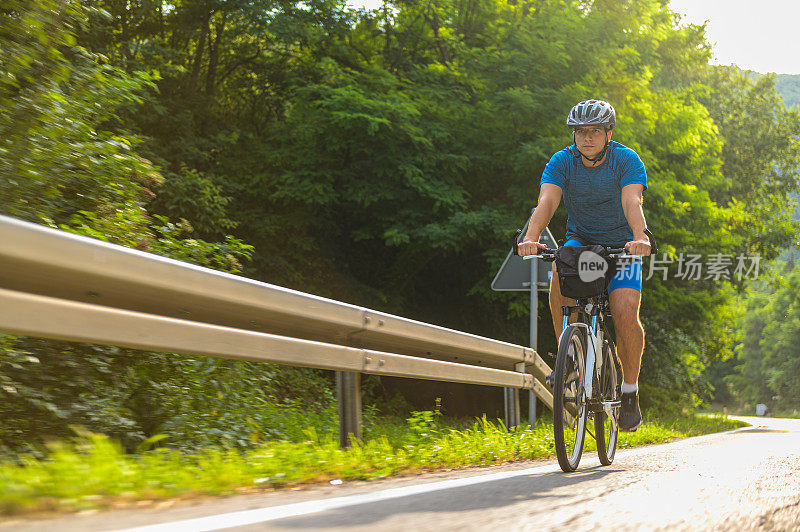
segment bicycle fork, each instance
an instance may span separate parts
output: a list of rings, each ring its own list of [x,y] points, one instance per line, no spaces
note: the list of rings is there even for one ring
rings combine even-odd
[[[593,378],[596,374],[598,382],[600,382],[603,360],[598,354],[602,349],[604,334],[602,329],[598,331],[597,322],[600,308],[593,304],[590,314],[591,318],[591,325],[581,322],[568,323],[571,307],[564,307],[564,318],[561,336],[559,338],[559,345],[569,324],[583,329],[586,341],[587,350],[586,359],[586,367],[583,385],[584,394],[587,401],[593,397]],[[620,400],[614,401],[603,400],[600,403],[605,414],[616,430],[617,426],[617,420],[612,410],[622,405]],[[616,371],[614,367],[609,371]]]
[[[583,378],[584,379],[583,386],[584,392],[587,399],[592,397],[593,389],[593,376],[595,372],[599,372],[599,368],[594,368],[598,360],[596,353],[597,351],[595,344],[598,339],[594,332],[590,330],[586,323],[576,322],[569,325],[584,329],[585,343],[587,348],[586,359],[586,369]],[[562,332],[562,337],[566,330],[565,328]],[[602,330],[600,333],[602,339]]]

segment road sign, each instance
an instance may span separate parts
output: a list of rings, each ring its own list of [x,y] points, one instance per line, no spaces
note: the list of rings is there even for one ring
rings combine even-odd
[[[531,263],[510,252],[491,284],[492,291],[529,291],[531,283]],[[545,291],[549,290],[552,272],[550,263],[544,263],[536,259],[530,259],[538,266],[537,285],[539,290]],[[539,240],[550,248],[558,247],[556,242],[548,228],[546,227]],[[523,236],[528,224],[523,228]]]
[[[538,327],[538,291],[548,291],[552,274],[551,264],[535,259],[526,260],[510,251],[503,264],[491,284],[491,288],[496,291],[528,291],[530,295],[530,346],[535,350],[537,349]],[[516,426],[519,422],[519,394],[518,390],[508,388],[504,390],[505,401],[506,423],[507,427]],[[535,396],[531,390],[529,397],[529,406],[528,419],[530,427],[534,427],[536,419],[536,401]],[[545,229],[539,240],[550,248],[558,248],[557,244],[548,228]],[[537,290],[531,290],[531,280],[533,276],[537,277]],[[524,236],[528,224],[521,229]]]

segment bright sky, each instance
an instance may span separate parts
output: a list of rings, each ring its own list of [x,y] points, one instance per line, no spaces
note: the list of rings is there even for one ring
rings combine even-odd
[[[714,45],[713,51],[714,63],[725,64],[735,63],[741,68],[764,73],[770,72],[794,74],[800,74],[800,57],[798,53],[798,34],[800,30],[800,0],[671,0],[670,4],[673,10],[685,16],[684,22],[701,24],[707,20],[706,38]]]
[[[700,24],[707,20],[706,38],[714,45],[713,52],[714,64],[737,64],[740,68],[753,70],[763,73],[772,72],[794,74],[800,74],[800,55],[798,51],[798,35],[800,31],[800,0],[671,0],[672,9],[685,16],[684,22]],[[382,5],[382,0],[349,0],[350,6],[372,9]]]

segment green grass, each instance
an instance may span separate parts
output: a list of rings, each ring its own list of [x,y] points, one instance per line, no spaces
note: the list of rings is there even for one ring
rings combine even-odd
[[[119,444],[101,435],[88,435],[79,443],[53,445],[47,459],[41,460],[21,455],[18,462],[0,462],[0,514],[8,515],[44,511],[72,511],[90,508],[107,507],[134,501],[205,495],[222,495],[331,479],[365,479],[447,468],[493,464],[554,456],[552,425],[543,420],[533,431],[526,429],[508,431],[500,424],[481,419],[466,426],[464,422],[438,423],[432,412],[415,413],[407,425],[389,422],[373,425],[363,443],[342,451],[331,436],[320,437],[309,428],[304,442],[270,442],[248,452],[210,450],[188,455],[175,450],[155,449],[135,455],[125,454]],[[689,416],[663,420],[650,420],[634,433],[620,433],[620,448],[671,441],[672,439],[731,429],[745,424],[719,416]],[[594,440],[587,434],[586,450],[594,450]]]

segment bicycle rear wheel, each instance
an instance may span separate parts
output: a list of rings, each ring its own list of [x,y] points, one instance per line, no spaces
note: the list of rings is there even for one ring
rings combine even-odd
[[[618,421],[620,405],[620,393],[618,388],[620,373],[618,373],[619,368],[614,355],[608,342],[604,342],[602,353],[602,367],[596,395],[608,408],[594,413],[595,437],[597,446],[598,457],[602,465],[609,465],[613,462],[617,445],[618,431]],[[612,417],[607,414],[610,410]],[[607,431],[605,426],[608,419]]]
[[[583,383],[586,372],[586,356],[585,333],[580,327],[568,326],[561,338],[557,355],[553,378],[554,437],[557,457],[560,466],[564,472],[574,471],[577,467],[583,451],[587,416],[587,406]]]

